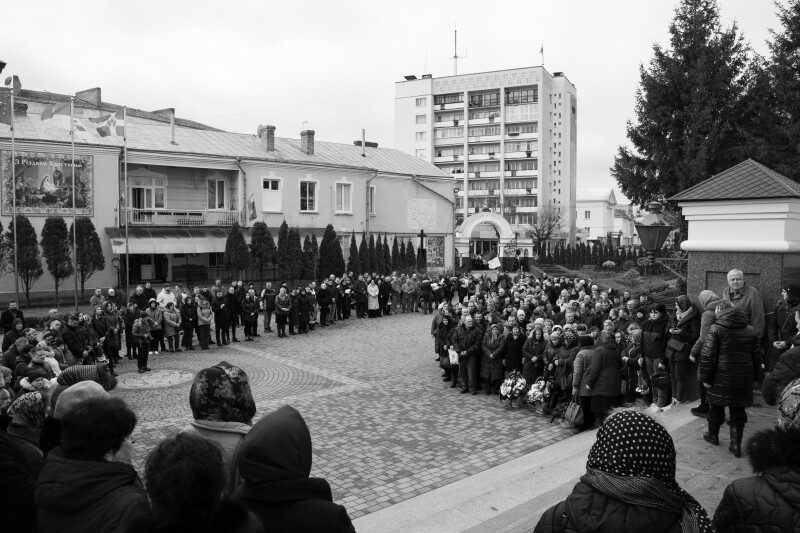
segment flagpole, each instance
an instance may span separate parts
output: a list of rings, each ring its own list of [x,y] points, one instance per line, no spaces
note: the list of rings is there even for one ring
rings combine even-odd
[[[12,75],[10,102],[10,121],[11,143],[11,177],[12,199],[13,242],[13,262],[15,289],[15,299],[19,307],[19,283],[18,266],[17,243],[16,195],[15,157],[15,139],[14,116],[14,84]]]
[[[75,135],[74,120],[74,97],[70,97],[70,127],[71,147],[72,169],[72,194],[73,216],[73,259],[74,281],[74,292],[75,312],[79,312],[78,280],[77,251],[77,231],[76,216],[77,212],[76,205],[76,184],[75,147],[75,143],[74,139]]]
[[[123,204],[122,208],[125,218],[125,274],[126,298],[130,297],[129,284],[129,252],[128,213],[127,208],[129,200],[128,197],[128,177],[127,154],[127,107],[123,107],[123,143],[124,165],[124,179]]]

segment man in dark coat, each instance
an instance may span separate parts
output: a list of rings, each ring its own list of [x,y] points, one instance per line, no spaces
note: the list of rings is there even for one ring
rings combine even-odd
[[[753,395],[752,381],[758,381],[761,369],[761,352],[759,339],[753,327],[748,324],[747,316],[744,311],[727,300],[718,302],[715,312],[715,322],[709,329],[700,355],[699,376],[703,385],[707,390],[707,398],[710,408],[707,418],[708,422],[708,430],[703,436],[704,440],[715,445],[719,443],[718,435],[720,427],[725,418],[725,406],[729,408],[730,444],[729,449],[737,458],[741,457],[741,444],[744,424],[748,421],[744,406],[752,405]]]
[[[79,324],[79,317],[77,313],[71,313],[67,320],[67,324],[63,329],[61,333],[65,344],[74,358],[76,362],[80,363],[89,357],[89,339],[85,333],[84,329]]]
[[[138,285],[133,295],[130,296],[129,302],[137,304],[137,309],[140,311],[146,310],[148,308],[149,298],[145,295],[144,291],[144,287]]]
[[[329,531],[335,533],[346,533],[355,531],[345,508],[333,502],[330,486],[324,478],[310,478],[312,462],[312,444],[309,430],[300,413],[290,406],[286,405],[259,420],[250,430],[240,444],[236,456],[236,465],[243,481],[236,491],[236,497],[258,517],[263,524],[268,524],[269,531],[282,532],[311,531]]]
[[[21,319],[24,326],[24,314],[17,307],[17,302],[13,301],[9,303],[9,307],[0,314],[0,328],[5,334],[11,331],[13,327],[13,323],[15,319]]]
[[[146,282],[143,290],[143,294],[147,299],[148,303],[150,299],[157,299],[157,295],[156,290],[152,288],[152,284],[150,282]],[[142,309],[144,308],[139,307]]]
[[[231,342],[239,342],[236,336],[236,330],[238,325],[237,321],[241,311],[239,297],[234,286],[230,286],[224,298],[225,298],[228,310],[228,326],[231,333]]]
[[[272,287],[271,283],[267,282],[264,289],[261,294],[264,310],[264,332],[272,332],[271,325],[273,315],[275,311],[275,300],[276,292]]]
[[[390,308],[389,304],[392,294],[391,278],[387,276],[379,282],[379,307],[383,316],[390,315]]]
[[[227,345],[230,341],[229,337],[230,317],[230,307],[228,304],[228,300],[224,295],[221,289],[215,295],[211,303],[214,316],[215,334],[217,346]]]
[[[353,288],[356,305],[356,313],[358,318],[365,318],[367,310],[367,285],[362,275],[359,275],[358,279],[354,284]]]
[[[330,293],[327,288],[327,284],[323,282],[316,296],[317,302],[320,309],[320,323],[321,327],[327,327],[329,322],[328,318],[329,316],[332,298]]]

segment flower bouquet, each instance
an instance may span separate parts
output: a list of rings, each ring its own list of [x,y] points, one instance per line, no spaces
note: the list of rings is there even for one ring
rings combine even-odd
[[[541,414],[545,405],[549,402],[551,391],[551,382],[540,376],[531,387],[523,400],[524,403],[534,406],[534,409]]]
[[[521,373],[517,371],[511,371],[500,387],[500,397],[502,401],[509,400],[510,402],[509,406],[513,408],[513,400],[521,397],[526,387],[526,382]]]
[[[636,388],[636,392],[644,396],[650,393],[650,387],[649,382],[643,372],[641,370],[637,373],[638,375],[638,385]]]

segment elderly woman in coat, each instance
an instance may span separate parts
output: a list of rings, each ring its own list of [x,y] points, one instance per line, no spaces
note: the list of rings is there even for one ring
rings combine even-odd
[[[179,334],[181,323],[181,317],[173,302],[167,302],[167,303],[163,312],[164,328],[164,334],[167,340],[167,344],[169,352],[180,351],[179,342]]]
[[[609,332],[603,331],[600,338],[600,344],[594,351],[591,361],[591,367],[584,386],[591,391],[591,409],[599,421],[603,421],[611,409],[619,405],[621,390],[621,346],[616,343],[614,335]]]
[[[736,458],[741,457],[741,444],[744,426],[747,421],[745,407],[753,403],[753,382],[759,380],[761,369],[761,350],[759,340],[744,311],[725,299],[716,304],[715,322],[709,329],[700,356],[699,374],[707,393],[707,397],[710,408],[707,418],[708,422],[708,430],[703,436],[704,440],[715,445],[719,444],[719,429],[725,418],[725,406],[729,411],[730,444],[728,449]]]
[[[668,363],[674,404],[686,402],[689,380],[690,366],[689,357],[691,349],[699,336],[700,330],[700,315],[686,294],[677,297],[675,313],[671,320],[670,334],[665,353]]]
[[[371,279],[367,287],[367,295],[368,299],[367,303],[368,315],[371,319],[372,318],[380,316],[378,312],[379,310],[379,298],[380,290],[374,279]]]
[[[487,396],[498,390],[500,383],[504,377],[503,358],[505,354],[506,337],[502,333],[502,329],[500,325],[495,323],[491,325],[489,329],[483,338],[482,345],[483,356],[481,359],[480,378]]]
[[[578,429],[579,432],[590,430],[594,427],[595,415],[591,408],[591,392],[586,386],[591,369],[592,361],[594,354],[594,345],[592,336],[587,335],[579,337],[579,350],[574,360],[573,367],[573,374],[572,395],[578,397],[584,416],[583,423]]]

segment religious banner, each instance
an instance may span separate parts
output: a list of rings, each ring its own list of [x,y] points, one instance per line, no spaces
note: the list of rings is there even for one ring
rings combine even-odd
[[[4,151],[1,156],[0,171],[2,186],[1,213],[5,216],[12,216],[12,202],[15,195],[17,213],[29,216],[73,215],[73,183],[72,158],[71,154],[39,152],[15,152],[15,180],[11,176],[11,151]],[[93,216],[93,156],[75,155],[74,166],[75,207],[77,215],[86,216]]]
[[[445,264],[445,236],[434,236],[432,237],[426,237],[427,262],[428,268],[444,268]]]

